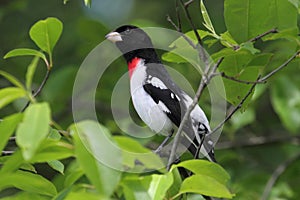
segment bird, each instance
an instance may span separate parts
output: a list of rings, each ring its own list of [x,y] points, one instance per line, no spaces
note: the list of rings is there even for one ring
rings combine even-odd
[[[121,52],[127,63],[129,73],[130,85],[130,92],[134,108],[139,116],[152,131],[167,136],[157,150],[158,153],[172,136],[175,131],[179,127],[183,117],[188,108],[192,103],[193,99],[174,82],[156,52],[151,39],[146,32],[137,26],[129,25],[123,25],[106,35],[105,38],[115,44]],[[183,127],[183,135],[180,141],[193,155],[198,157],[200,145],[200,153],[204,155],[210,162],[216,162],[214,154],[214,144],[210,137],[211,129],[207,118],[205,114],[198,104],[197,104],[191,112]]]

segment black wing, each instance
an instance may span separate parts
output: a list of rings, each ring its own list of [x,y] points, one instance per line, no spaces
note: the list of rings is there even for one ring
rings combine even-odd
[[[174,124],[178,127],[179,127],[181,120],[181,109],[179,100],[177,96],[169,89],[162,89],[158,87],[156,87],[151,84],[146,84],[144,85],[143,86],[144,90],[150,95],[155,102],[155,103],[159,104],[159,102],[161,102],[167,107],[170,112],[165,112],[166,114]]]

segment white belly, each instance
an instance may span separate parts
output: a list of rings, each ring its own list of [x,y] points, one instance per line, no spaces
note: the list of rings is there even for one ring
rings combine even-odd
[[[145,76],[146,76],[145,68],[142,64],[140,66],[136,68],[131,78],[130,83],[130,88],[133,104],[137,112],[140,117],[151,129],[157,133],[159,133],[167,135],[169,134],[173,127],[173,123],[171,121],[163,111],[153,100],[151,96],[147,93],[145,91],[143,88],[143,81]]]

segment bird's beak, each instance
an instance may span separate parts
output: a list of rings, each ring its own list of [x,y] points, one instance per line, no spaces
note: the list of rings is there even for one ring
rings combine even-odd
[[[117,42],[123,41],[122,40],[122,39],[121,35],[117,32],[111,32],[104,37],[114,43]]]

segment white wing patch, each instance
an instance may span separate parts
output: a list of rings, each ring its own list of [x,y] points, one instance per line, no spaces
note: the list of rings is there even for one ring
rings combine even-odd
[[[158,105],[163,111],[167,113],[172,113],[170,111],[162,101],[160,101],[159,100]]]
[[[149,75],[146,82],[147,83],[151,84],[156,87],[162,89],[167,89],[166,85],[159,79],[157,77],[153,77]]]

